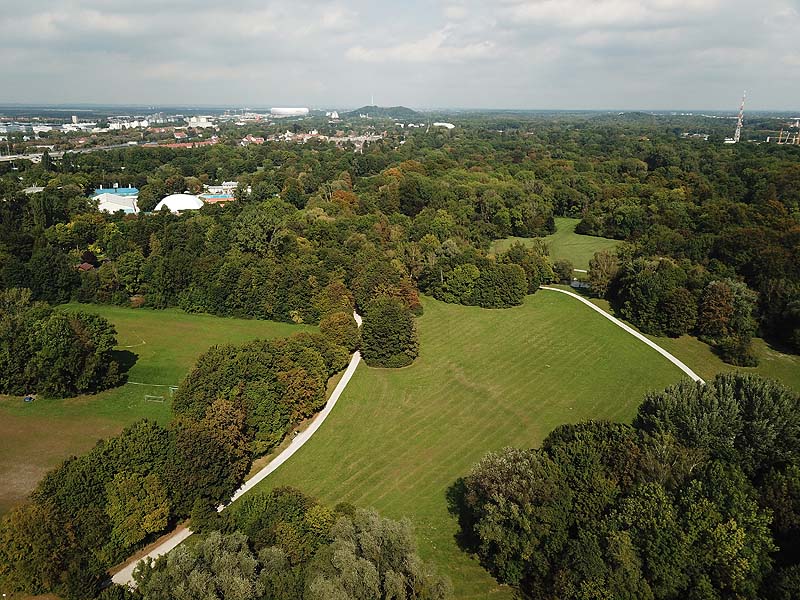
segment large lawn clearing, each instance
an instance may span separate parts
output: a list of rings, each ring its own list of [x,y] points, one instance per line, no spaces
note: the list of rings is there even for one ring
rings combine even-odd
[[[455,544],[456,522],[448,513],[445,494],[448,487],[487,452],[511,445],[523,447],[537,446],[551,429],[562,423],[591,419],[630,420],[646,390],[661,389],[682,377],[679,370],[651,349],[569,296],[541,290],[521,307],[505,310],[488,310],[424,300],[425,313],[419,320],[421,355],[412,366],[398,370],[371,369],[362,364],[322,429],[293,457],[260,485],[262,490],[281,485],[293,485],[332,505],[341,501],[374,508],[393,518],[409,517],[414,524],[423,557],[433,560],[454,581],[456,598],[511,598],[511,590],[498,585],[477,563],[461,551]]]
[[[596,252],[603,250],[611,251],[622,242],[612,239],[578,234],[574,231],[580,219],[558,217],[554,220],[556,224],[556,233],[542,238],[527,238],[511,237],[495,241],[492,248],[493,252],[498,254],[504,252],[516,241],[526,245],[531,244],[533,239],[544,239],[549,249],[549,255],[552,260],[565,259],[571,261],[574,268],[588,270],[589,262]]]
[[[129,384],[97,394],[61,400],[39,400],[26,404],[18,397],[0,396],[0,493],[0,514],[25,497],[45,473],[70,455],[83,453],[92,447],[98,439],[113,435],[132,422],[145,417],[165,423],[171,418],[169,386],[176,386],[193,366],[199,355],[214,344],[241,343],[252,339],[284,336],[302,330],[302,326],[267,321],[247,320],[188,314],[178,310],[138,310],[109,306],[71,304],[62,306],[61,310],[80,310],[101,314],[116,326],[119,359],[135,362],[128,373]],[[156,397],[146,401],[145,394]]]

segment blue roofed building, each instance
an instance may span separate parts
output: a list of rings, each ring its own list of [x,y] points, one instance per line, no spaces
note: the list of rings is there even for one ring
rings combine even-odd
[[[133,187],[120,187],[117,185],[108,189],[103,187],[95,189],[91,199],[98,202],[98,210],[103,212],[114,213],[122,211],[128,214],[135,214],[139,212],[137,203],[139,190]]]
[[[105,188],[101,187],[94,190],[93,198],[102,194],[112,194],[122,196],[138,196],[139,192],[138,188],[130,187],[119,187]]]

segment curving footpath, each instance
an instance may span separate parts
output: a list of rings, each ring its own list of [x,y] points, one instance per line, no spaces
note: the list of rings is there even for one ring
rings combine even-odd
[[[572,297],[580,301],[612,322],[656,351],[680,369],[694,381],[704,383],[704,380],[701,378],[684,363],[667,351],[649,339],[626,324],[589,301],[585,298],[570,291],[548,286],[540,286],[540,289],[562,293]]]
[[[352,356],[344,373],[322,411],[317,414],[308,428],[294,437],[288,446],[263,468],[241,486],[233,495],[228,503],[219,506],[217,510],[221,512],[228,506],[253,488],[285,462],[301,448],[321,426],[333,409],[356,370],[361,359],[360,352],[356,351]],[[192,531],[186,528],[177,531],[159,544],[143,557],[133,560],[111,577],[111,581],[116,584],[134,587],[133,572],[139,562],[149,559],[155,559],[171,551],[192,535]],[[362,317],[354,312],[354,318],[360,328],[362,322]]]

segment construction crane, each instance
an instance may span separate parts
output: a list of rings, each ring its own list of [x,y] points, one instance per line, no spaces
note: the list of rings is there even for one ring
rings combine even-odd
[[[743,93],[738,116],[737,124],[734,136],[733,138],[725,138],[724,143],[729,144],[734,144],[740,142],[741,131],[743,123],[743,113],[745,104],[746,96],[746,89]]]

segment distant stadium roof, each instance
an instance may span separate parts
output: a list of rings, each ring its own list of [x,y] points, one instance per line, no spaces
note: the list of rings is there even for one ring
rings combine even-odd
[[[188,210],[195,210],[200,209],[203,205],[203,201],[196,196],[188,194],[172,194],[162,199],[155,207],[155,211],[160,211],[163,207],[167,207],[172,212],[178,212]]]
[[[121,187],[105,188],[101,187],[94,190],[93,197],[103,194],[128,195],[137,195],[138,197],[139,191],[137,188],[131,187]]]
[[[270,109],[271,114],[277,116],[304,116],[309,114],[309,109],[305,107],[275,107]]]

